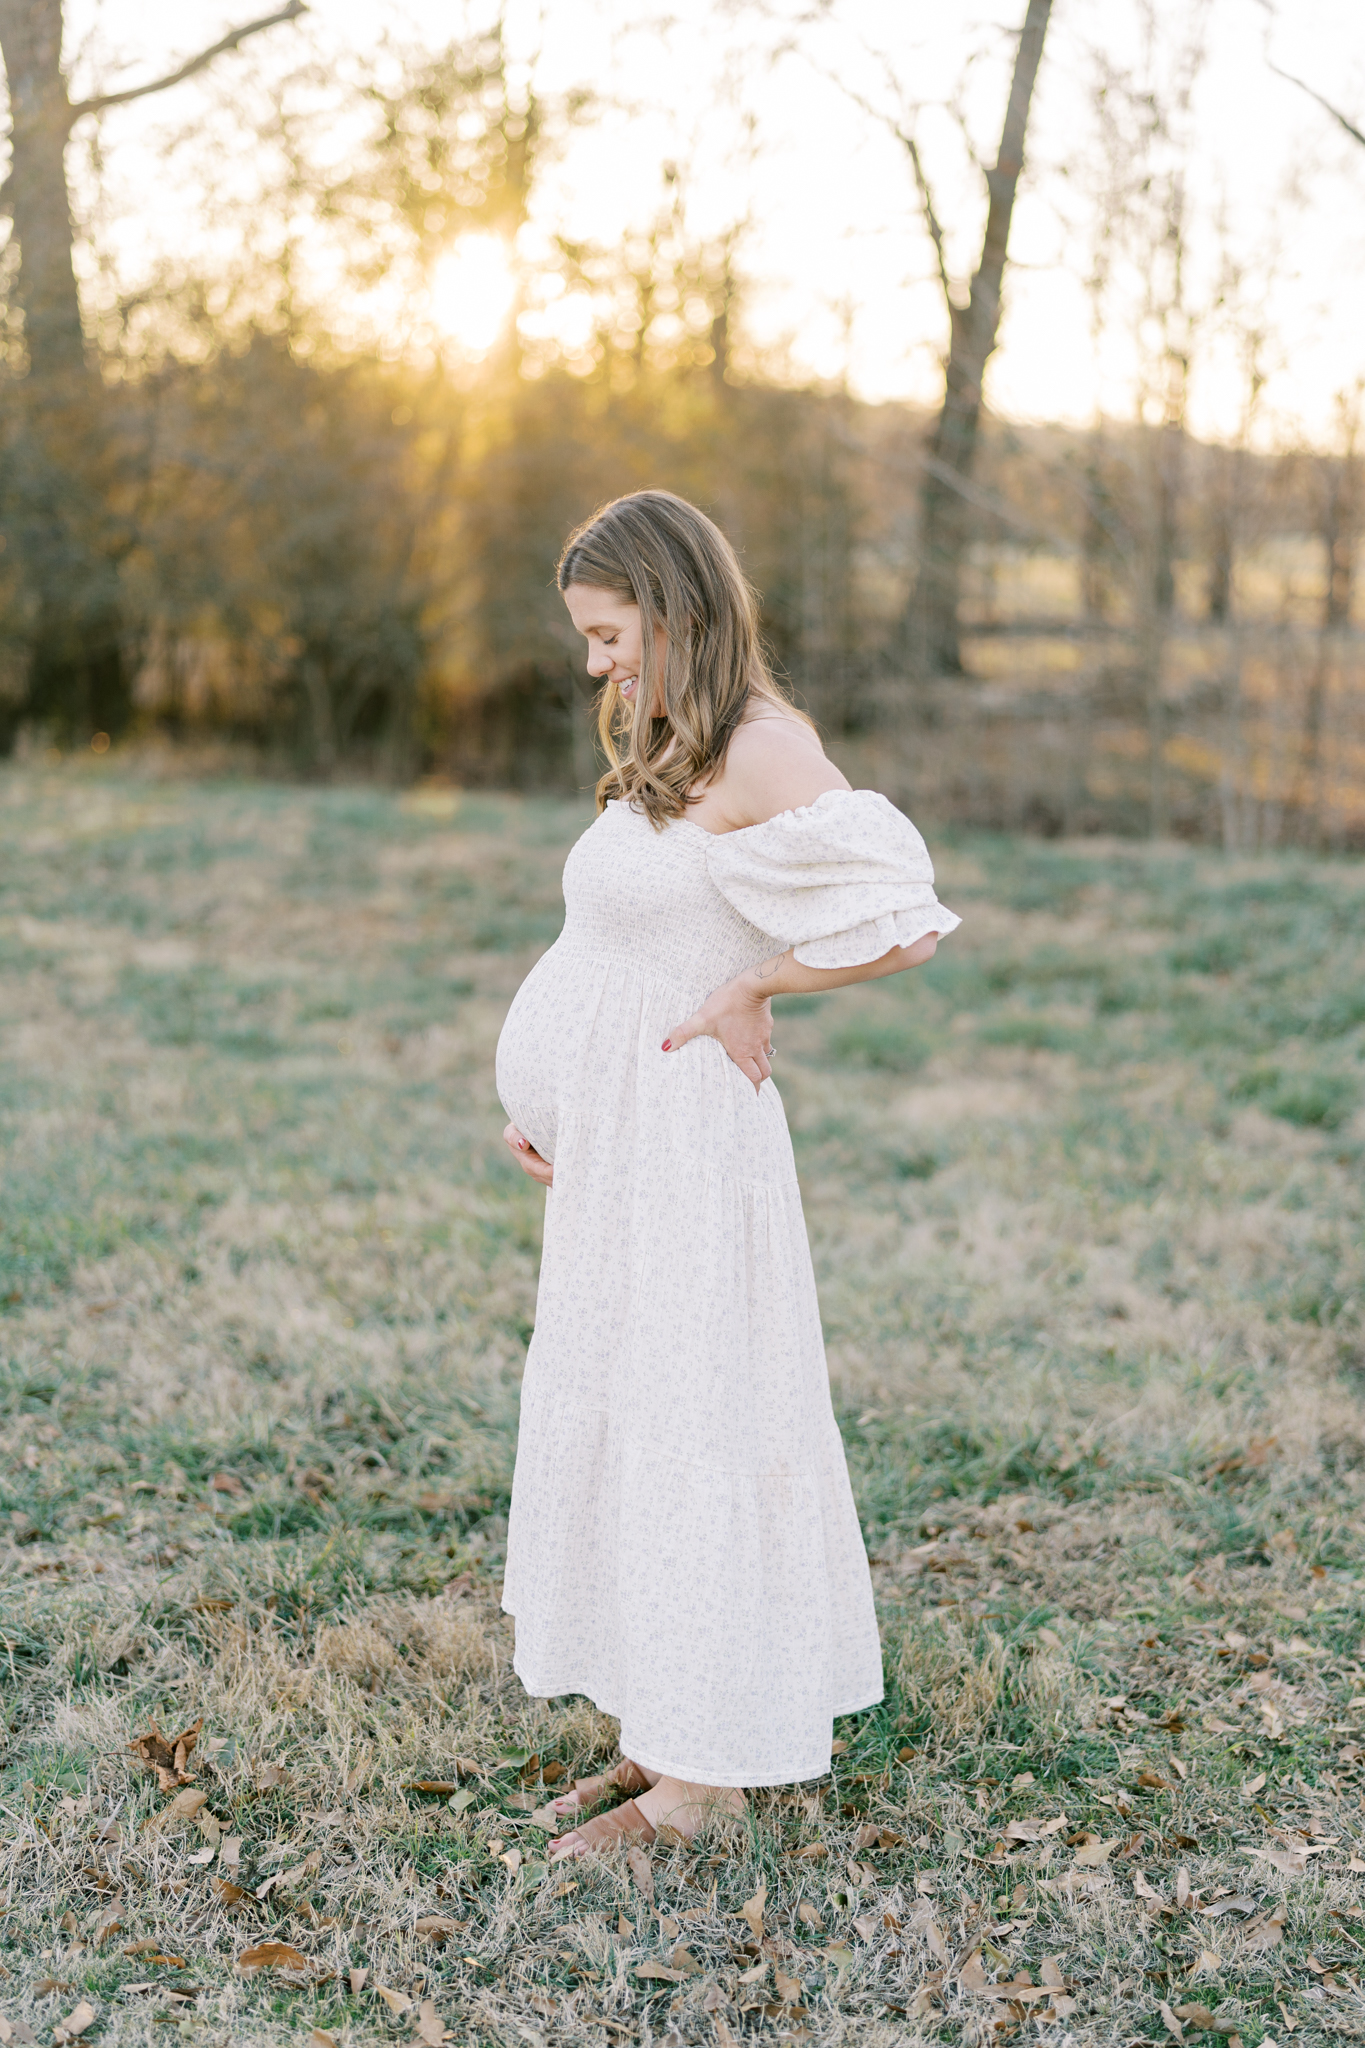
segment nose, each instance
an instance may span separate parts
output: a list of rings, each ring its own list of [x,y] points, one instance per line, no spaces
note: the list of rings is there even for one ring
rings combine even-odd
[[[594,651],[590,651],[587,662],[587,672],[594,677],[607,675],[614,666],[614,658],[608,649],[599,648]]]

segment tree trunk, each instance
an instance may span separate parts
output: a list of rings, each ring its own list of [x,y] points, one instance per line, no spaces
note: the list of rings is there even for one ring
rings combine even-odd
[[[961,566],[967,538],[967,497],[978,440],[985,369],[997,343],[1004,269],[1032,97],[1053,0],[1030,0],[1019,42],[997,163],[987,177],[989,202],[982,252],[965,308],[949,302],[950,334],[943,404],[931,442],[921,497],[919,571],[910,608],[903,623],[903,640],[915,669],[921,675],[962,673],[958,618]]]

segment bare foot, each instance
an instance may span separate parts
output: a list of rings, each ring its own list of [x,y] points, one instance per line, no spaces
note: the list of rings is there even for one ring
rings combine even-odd
[[[595,1807],[614,1789],[633,1794],[655,1784],[659,1774],[644,1769],[626,1758],[622,1758],[600,1775],[580,1780],[565,1793],[553,1798],[532,1817],[548,1826],[556,1819],[566,1819]]]
[[[639,1810],[656,1830],[666,1827],[686,1839],[691,1839],[705,1822],[720,1815],[741,1816],[747,1811],[747,1800],[742,1790],[732,1787],[718,1787],[661,1776],[635,1802]]]

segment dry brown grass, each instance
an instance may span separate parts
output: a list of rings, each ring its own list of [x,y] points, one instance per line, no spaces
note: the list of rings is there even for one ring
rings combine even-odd
[[[778,1057],[807,1197],[834,1378],[885,1622],[888,1702],[845,1726],[832,1780],[757,1799],[748,1827],[654,1857],[649,1898],[625,1863],[549,1870],[528,1815],[550,1784],[613,1753],[614,1726],[583,1701],[527,1701],[496,1602],[520,1363],[533,1307],[539,1197],[502,1162],[489,1058],[504,1003],[555,926],[558,866],[583,814],[572,806],[138,782],[118,770],[0,776],[0,1107],[5,1748],[0,1758],[0,2018],[44,2042],[83,1998],[96,2012],[84,2038],[349,2041],[608,2042],[1128,2042],[1200,2035],[1203,2013],[1250,2044],[1365,2036],[1360,1989],[1362,1591],[1361,874],[1347,864],[1223,863],[1166,850],[981,840],[945,851],[942,888],[968,923],[917,983],[788,1005]],[[203,1714],[199,1814],[181,1818],[126,1746],[154,1717],[171,1734]],[[305,1967],[243,1971],[236,1959],[265,1940],[290,1944]],[[761,1942],[738,1911],[765,1884]]]

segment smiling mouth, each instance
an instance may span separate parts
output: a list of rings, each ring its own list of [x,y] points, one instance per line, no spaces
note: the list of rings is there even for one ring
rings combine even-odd
[[[637,688],[638,677],[633,676],[623,681],[619,682],[617,686],[620,693],[624,698],[629,698]]]

